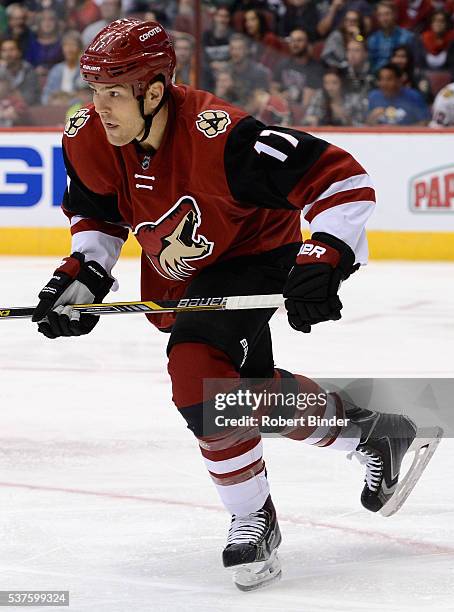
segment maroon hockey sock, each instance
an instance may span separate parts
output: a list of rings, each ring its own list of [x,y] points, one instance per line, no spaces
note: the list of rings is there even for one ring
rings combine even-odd
[[[172,380],[173,399],[179,410],[198,439],[204,461],[224,505],[231,514],[243,515],[256,511],[262,507],[269,494],[269,488],[262,453],[262,443],[258,428],[250,427],[226,428],[211,436],[203,436],[202,416],[205,402],[213,398],[203,397],[203,378],[221,379],[224,391],[236,388],[239,381],[239,375],[228,356],[223,352],[208,345],[200,343],[182,343],[174,346],[170,353],[168,370]]]

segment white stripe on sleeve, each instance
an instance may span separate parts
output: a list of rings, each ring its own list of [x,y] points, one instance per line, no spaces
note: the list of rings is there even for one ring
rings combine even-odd
[[[338,205],[321,212],[315,216],[310,224],[310,228],[312,235],[316,232],[324,232],[332,235],[342,240],[351,247],[355,254],[355,262],[363,265],[368,262],[368,248],[365,227],[366,222],[374,210],[375,204],[370,201],[360,201]]]

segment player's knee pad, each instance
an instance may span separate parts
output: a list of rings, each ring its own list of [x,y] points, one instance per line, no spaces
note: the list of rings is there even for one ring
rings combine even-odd
[[[203,411],[205,400],[207,409],[211,406],[211,397],[204,397],[204,379],[238,379],[238,374],[229,357],[224,353],[208,344],[191,342],[184,342],[173,345],[169,354],[168,371],[171,378],[172,385],[173,401],[186,421],[190,430],[198,437],[202,437],[204,433],[203,429]]]

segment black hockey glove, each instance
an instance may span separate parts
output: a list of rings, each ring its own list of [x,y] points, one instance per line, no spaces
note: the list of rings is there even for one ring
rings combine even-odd
[[[295,329],[308,334],[311,330],[311,325],[329,320],[337,320],[341,318],[342,304],[337,294],[342,281],[359,268],[359,265],[354,266],[355,256],[351,248],[341,240],[329,234],[321,233],[314,233],[312,237],[303,244],[298,254],[295,265],[290,272],[284,288],[285,306],[287,310],[289,324]]]
[[[63,336],[77,336],[84,335],[90,332],[99,320],[99,316],[79,313],[71,308],[71,304],[100,303],[109,292],[114,282],[101,265],[94,261],[85,262],[85,257],[82,253],[76,252],[64,259],[61,266],[55,271],[51,280],[41,291],[38,296],[40,300],[33,314],[32,321],[38,323],[38,331],[47,337],[52,339]]]

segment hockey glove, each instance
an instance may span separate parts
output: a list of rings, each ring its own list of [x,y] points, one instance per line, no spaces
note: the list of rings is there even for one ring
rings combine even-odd
[[[108,293],[114,282],[103,267],[95,261],[85,262],[84,254],[76,252],[64,259],[61,266],[55,271],[51,280],[41,291],[38,296],[40,300],[33,314],[32,321],[38,323],[38,331],[47,337],[52,339],[63,336],[77,336],[84,335],[90,332],[99,320],[99,316],[84,314],[72,309],[71,304],[100,303]]]
[[[337,320],[341,318],[342,304],[337,294],[342,281],[359,268],[359,265],[354,266],[355,256],[351,248],[341,240],[329,234],[321,233],[314,233],[311,239],[304,242],[298,254],[295,265],[290,272],[284,288],[285,306],[287,310],[289,324],[295,329],[308,334],[311,330],[311,325],[329,320]]]

